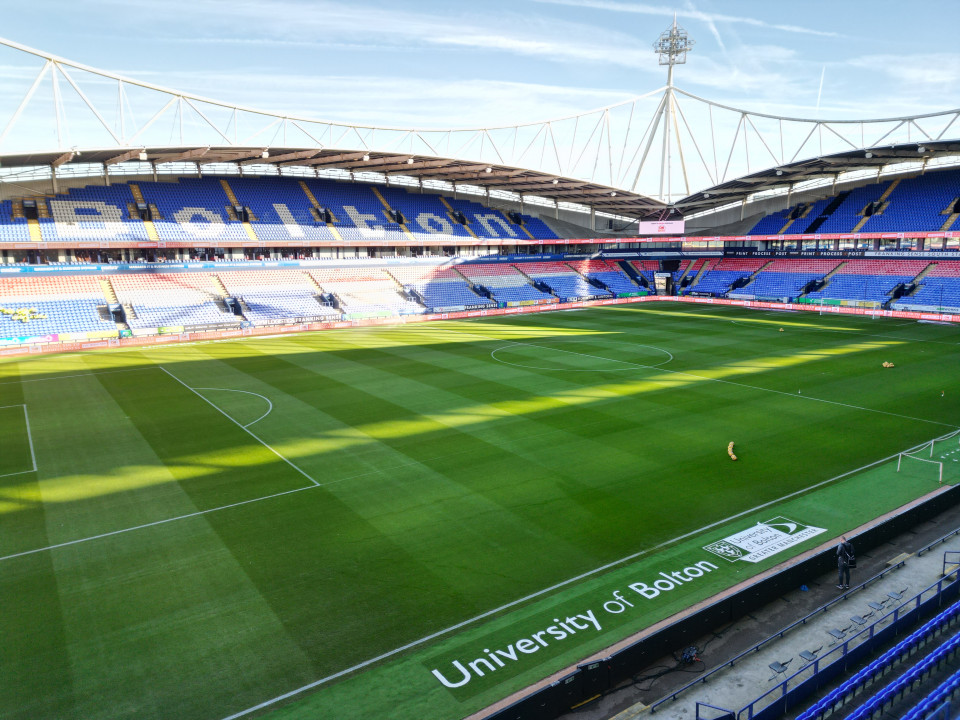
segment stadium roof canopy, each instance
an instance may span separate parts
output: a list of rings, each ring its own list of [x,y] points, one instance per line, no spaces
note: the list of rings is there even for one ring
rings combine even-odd
[[[182,146],[178,147],[152,147],[85,149],[0,155],[0,168],[59,167],[70,163],[112,166],[123,162],[178,163],[214,164],[235,163],[241,166],[303,167],[314,169],[337,169],[352,173],[373,172],[389,177],[410,177],[499,190],[589,206],[598,211],[631,217],[645,217],[663,210],[664,203],[639,194],[580,179],[563,177],[535,170],[446,158],[393,152],[342,150],[328,148],[228,146]]]
[[[960,141],[928,141],[854,150],[821,157],[817,157],[773,167],[735,179],[695,193],[677,203],[686,214],[742,201],[761,190],[771,191],[780,188],[788,188],[818,179],[839,179],[842,175],[860,172],[871,172],[878,176],[890,167],[894,167],[918,171],[926,169],[931,161],[953,161],[948,164],[960,164]]]

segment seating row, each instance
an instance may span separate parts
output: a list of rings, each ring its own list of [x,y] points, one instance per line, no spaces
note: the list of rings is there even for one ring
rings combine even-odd
[[[818,720],[832,713],[865,685],[884,673],[895,663],[907,658],[960,616],[960,602],[956,602],[882,655],[796,717],[796,720]],[[870,715],[861,715],[860,711],[879,698],[888,698],[887,689],[899,684],[918,668],[924,667],[929,659],[938,657],[938,653],[946,646],[951,644],[955,647],[960,641],[960,635],[954,635],[950,640],[925,658],[908,672],[879,692],[847,719],[866,717]]]
[[[327,244],[342,240],[356,242],[375,240],[399,244],[412,238],[434,243],[446,236],[462,239],[554,239],[558,237],[541,219],[528,215],[514,216],[469,200],[409,192],[405,189],[311,178],[304,180],[276,177],[180,178],[175,182],[137,182],[136,194],[130,184],[121,183],[75,188],[51,198],[36,198],[49,212],[40,212],[39,227],[45,241],[147,241],[151,239],[137,207],[138,198],[155,211],[151,217],[157,240],[175,242],[196,240],[249,242],[251,231],[259,241],[307,240]],[[0,241],[30,242],[27,220],[13,217],[13,201],[0,202]]]

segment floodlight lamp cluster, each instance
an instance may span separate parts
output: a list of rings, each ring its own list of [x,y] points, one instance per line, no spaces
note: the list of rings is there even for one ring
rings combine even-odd
[[[688,35],[686,31],[674,21],[673,25],[661,34],[653,46],[654,50],[659,54],[659,65],[666,65],[685,64],[687,52],[691,50],[695,43]]]

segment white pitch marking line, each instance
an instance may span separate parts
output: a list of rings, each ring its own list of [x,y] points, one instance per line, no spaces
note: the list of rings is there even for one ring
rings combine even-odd
[[[0,558],[0,562],[17,557],[54,549],[61,547],[124,533],[153,526],[190,518],[192,517],[278,497],[294,492],[315,487],[325,487],[377,474],[386,474],[392,471],[422,465],[427,462],[447,458],[467,452],[465,450],[436,456],[420,461],[401,463],[383,468],[377,468],[316,485],[309,486],[262,497],[254,498],[236,503],[220,506],[197,512],[165,519],[137,526],[117,530],[106,533],[22,552]],[[526,436],[527,439],[565,432],[557,429]],[[11,475],[23,474],[34,471],[22,471]],[[592,426],[598,423],[587,423]]]
[[[30,473],[37,471],[37,466],[28,413],[26,404],[14,404],[16,405],[0,406],[0,409],[5,409],[18,407],[22,408],[24,415],[27,434],[32,463],[32,468],[28,470],[0,475],[1,478]]]
[[[164,366],[156,366],[161,370],[179,383],[199,397],[212,407],[239,427],[295,470],[310,481],[315,486],[320,486],[320,483],[284,456],[279,453],[245,426],[241,424],[201,394],[171,373]]]
[[[236,507],[264,500],[278,497],[306,490],[313,489],[319,485],[310,485],[261,497],[246,500],[226,505],[150,522],[136,526],[124,528],[108,532],[51,545],[24,551],[0,557],[0,562],[16,558],[109,537],[203,515],[222,510]]]
[[[272,412],[273,408],[272,402],[266,397],[255,392],[234,389],[222,388],[209,388],[199,387],[194,390],[207,390],[233,392],[242,393],[256,396],[266,401],[269,407],[265,413],[255,420],[242,426],[246,428],[258,422],[264,418]]]
[[[26,424],[26,428],[32,463],[33,465],[31,472],[37,472],[37,466],[29,418],[26,404],[22,404]]]
[[[31,378],[0,382],[0,385],[17,384],[32,382],[38,382],[51,381],[70,378],[87,377],[105,374],[121,373],[126,372],[144,371],[154,369],[154,366],[143,366],[143,367],[96,371],[92,371],[85,373],[66,375],[58,375],[53,377],[39,378]]]
[[[658,366],[643,365],[626,361],[614,360],[607,358],[529,343],[506,340],[506,342],[549,350],[574,354],[593,359],[632,364],[639,368],[650,369],[661,372],[692,377],[709,382],[714,382],[792,397],[834,405],[921,422],[955,428],[959,426],[931,420],[875,409],[810,396],[794,395],[788,392],[754,386],[744,383],[698,375],[694,373],[672,370]],[[463,334],[473,335],[493,341],[503,342],[505,339],[468,332]]]
[[[346,675],[491,616],[533,599],[673,544],[755,512],[798,496],[898,457],[897,453],[808,487],[756,506],[686,533],[649,548],[611,562],[470,618],[345,669],[223,718],[223,720],[235,720]],[[931,441],[927,441],[908,449],[905,453],[916,451]],[[949,437],[953,434],[948,433],[933,440],[937,441]]]

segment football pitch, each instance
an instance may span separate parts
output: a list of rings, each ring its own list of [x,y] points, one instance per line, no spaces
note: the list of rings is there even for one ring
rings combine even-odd
[[[586,310],[0,360],[0,717],[21,720],[116,718],[216,720],[233,717],[455,719],[478,709],[791,556],[938,488],[937,463],[907,460],[896,473],[897,454],[960,429],[960,328],[904,321],[657,302]],[[703,547],[773,517],[819,529],[787,552],[755,562],[731,562]],[[956,437],[934,447],[947,484],[960,481],[960,446]]]

